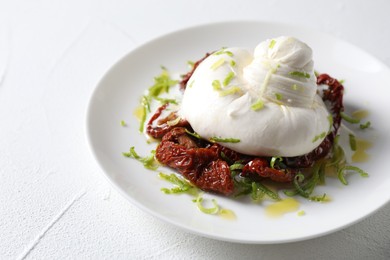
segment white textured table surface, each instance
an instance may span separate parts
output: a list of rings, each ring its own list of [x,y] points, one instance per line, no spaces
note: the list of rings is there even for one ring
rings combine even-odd
[[[301,242],[276,245],[246,245],[217,241],[190,234],[148,215],[126,201],[109,185],[87,147],[84,130],[87,102],[96,84],[106,70],[123,55],[147,41],[168,32],[194,25],[231,20],[257,20],[290,23],[330,33],[363,48],[390,66],[389,1],[276,1],[179,1],[107,1],[103,0],[77,1],[4,1],[0,2],[0,248],[0,259],[56,259],[60,258],[121,259],[326,259],[390,259],[390,208],[389,204],[361,222],[338,232],[323,237]]]

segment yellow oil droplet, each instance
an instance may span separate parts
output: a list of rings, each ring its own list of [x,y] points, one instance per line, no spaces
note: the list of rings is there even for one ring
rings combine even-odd
[[[357,148],[360,149],[366,150],[367,149],[371,148],[373,146],[372,142],[368,141],[369,140],[359,139],[360,138],[356,139]]]
[[[353,112],[352,115],[353,118],[360,119],[360,120],[367,117],[369,114],[370,113],[366,110],[357,110]]]
[[[370,158],[370,156],[363,150],[357,150],[352,156],[352,158],[351,158],[353,162],[365,162],[369,160]]]
[[[299,208],[299,202],[293,198],[285,198],[266,207],[265,212],[266,210],[266,215],[270,217],[280,217],[287,213],[294,212],[298,210]]]
[[[141,121],[144,115],[144,108],[143,106],[139,106],[134,110],[133,115],[140,121]]]
[[[362,139],[356,139],[356,150],[353,154],[351,160],[352,158],[352,162],[365,162],[369,160],[370,158],[369,154],[365,151],[368,149],[372,147],[372,143],[370,141]]]
[[[220,217],[224,219],[231,220],[236,220],[237,218],[235,214],[232,210],[226,209],[221,209],[219,213]]]

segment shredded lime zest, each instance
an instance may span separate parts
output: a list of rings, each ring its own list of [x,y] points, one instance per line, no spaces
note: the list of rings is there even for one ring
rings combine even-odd
[[[140,121],[139,132],[141,132],[141,134],[144,130],[144,128],[146,120],[147,114],[150,113],[150,97],[144,95],[141,100],[142,111],[142,115]]]
[[[239,163],[235,163],[229,166],[230,171],[241,170],[244,168],[244,164]]]
[[[189,68],[193,68],[195,64],[195,62],[193,61],[189,61],[191,60],[187,61],[187,64],[191,67]]]
[[[271,199],[279,201],[280,199],[279,195],[275,192],[271,190],[260,182],[252,182],[252,189],[251,196],[254,201],[259,201],[266,195]]]
[[[357,147],[356,138],[353,134],[349,134],[349,141],[350,147],[352,151],[356,151]]]
[[[345,80],[343,79],[337,81],[341,84],[344,84]]]
[[[232,72],[229,72],[223,81],[223,86],[227,86],[231,81],[234,77],[235,76],[234,72],[230,71]]]
[[[360,174],[361,177],[367,177],[369,176],[367,172],[364,171],[358,167],[350,165],[346,165],[338,169],[337,175],[339,179],[344,185],[348,185],[348,183],[346,179],[345,180],[345,175],[347,171],[352,171]]]
[[[233,163],[226,155],[222,150],[220,153],[220,157],[230,165],[233,164],[235,164],[235,162]]]
[[[234,94],[241,94],[242,92],[241,88],[237,87],[238,86],[234,86],[229,88],[228,89],[222,90],[219,91],[219,94],[221,97]]]
[[[224,50],[227,48],[222,48],[222,49],[214,53],[214,55],[220,55],[225,54],[231,57],[233,56],[233,53],[230,51]]]
[[[175,174],[167,174],[160,172],[158,175],[161,179],[166,180],[176,186],[172,188],[161,188],[161,191],[165,193],[166,194],[170,194],[187,193],[192,195],[196,195],[198,193],[198,189],[185,179],[181,177],[179,177]]]
[[[297,71],[292,71],[288,73],[290,74],[289,75],[293,76],[306,78],[310,78],[310,74],[305,72]]]
[[[275,93],[275,97],[278,101],[282,100],[283,97],[282,94],[278,93]]]
[[[159,164],[155,158],[155,150],[153,150],[151,151],[149,156],[143,157],[142,157],[136,152],[134,147],[131,147],[129,151],[130,152],[125,152],[121,153],[126,157],[135,159],[142,163],[145,168],[152,170],[156,170],[159,166]]]
[[[314,74],[317,78],[320,74],[318,71],[314,70]]]
[[[321,134],[315,136],[312,141],[313,143],[324,138],[325,138],[326,134],[326,132],[322,132]]]
[[[240,139],[233,138],[229,138],[215,137],[211,137],[209,140],[212,142],[230,143],[236,143],[240,142]]]
[[[297,173],[293,180],[294,187],[296,192],[302,196],[306,198],[309,198],[310,194],[309,192],[304,189],[305,188],[301,186],[301,182],[302,184],[305,178],[305,176],[301,173]]]
[[[237,63],[233,60],[232,61],[231,59],[230,64],[233,68],[236,64]]]
[[[337,168],[341,166],[345,165],[346,160],[344,151],[341,147],[341,146],[337,144],[338,138],[340,136],[336,136],[334,143],[333,151],[333,155],[332,157],[326,164],[327,167],[331,167],[332,166]]]
[[[219,80],[213,80],[212,85],[213,89],[217,91],[220,91],[222,88],[221,84]]]
[[[270,161],[270,167],[274,169],[275,163],[277,163],[277,161],[282,162],[283,160],[283,158],[279,156],[275,156],[277,157],[272,157]]]
[[[305,175],[300,172],[298,172],[295,176],[293,180],[293,185],[294,189],[292,190],[286,190],[284,191],[285,195],[290,196],[292,196],[299,195],[303,197],[314,201],[318,201],[315,196],[310,196],[313,192],[315,187],[319,184],[320,184],[324,183],[325,175],[325,164],[323,163],[316,163],[312,169],[311,177],[307,178],[306,179]]]
[[[294,177],[293,182],[294,189],[290,190],[285,190],[284,193],[288,196],[292,196],[299,195],[312,201],[321,202],[325,202],[331,200],[325,193],[321,196],[312,196],[314,189],[317,185],[325,183],[325,169],[333,169],[334,174],[336,175],[342,184],[347,185],[348,183],[345,177],[345,174],[350,171],[358,173],[363,177],[367,177],[369,175],[367,173],[358,167],[347,164],[344,151],[338,143],[339,136],[337,135],[334,141],[333,149],[332,153],[332,157],[327,159],[316,162],[313,167],[310,171],[304,174],[300,172]]]
[[[192,80],[190,84],[187,86],[190,88],[192,88],[195,81],[196,80]]]
[[[160,75],[154,77],[154,84],[148,88],[147,94],[142,97],[141,102],[141,106],[143,107],[143,111],[142,116],[140,122],[139,132],[143,132],[147,116],[147,114],[151,112],[150,109],[150,102],[154,99],[162,103],[172,103],[177,104],[177,101],[173,99],[166,99],[158,97],[163,93],[168,93],[171,87],[177,85],[179,81],[171,79],[170,75],[165,67],[161,66],[162,71]]]
[[[256,102],[251,105],[251,109],[255,111],[260,110],[264,107],[264,102],[260,99],[259,98]]]
[[[221,66],[225,63],[225,59],[224,58],[220,58],[220,59],[215,62],[215,63],[211,65],[210,69],[215,70]]]
[[[309,200],[317,202],[325,202],[330,201],[330,199],[325,192],[322,196],[311,196],[309,199]]]
[[[147,111],[146,107],[143,107],[142,117],[141,118],[140,123],[139,132],[142,132],[140,133],[144,132],[144,128],[146,120],[147,115]]]
[[[277,68],[270,68],[265,77],[260,88],[260,96],[262,96],[265,91],[272,76],[277,70]]]
[[[191,132],[186,128],[185,131],[186,133],[198,139],[201,139],[201,137],[198,133],[194,132],[193,133]]]
[[[273,39],[270,41],[269,48],[271,49],[275,46],[276,42],[277,41]]]
[[[351,116],[350,116],[343,112],[341,112],[340,115],[342,118],[343,119],[349,123],[353,124],[357,124],[360,123],[360,119],[354,118]]]
[[[145,107],[147,110],[147,112],[151,112],[150,106],[151,98],[152,97],[148,96],[144,95],[141,100],[141,105]]]
[[[178,101],[174,99],[164,98],[157,97],[154,99],[158,101],[162,104],[165,104],[167,103],[176,104],[177,106],[178,102]]]
[[[290,87],[294,90],[297,91],[297,90],[301,90],[302,88],[302,87],[296,84],[294,84]]]
[[[297,215],[300,216],[304,216],[306,214],[304,210],[301,210],[297,212]]]
[[[273,191],[263,184],[259,182],[254,182],[248,178],[239,175],[240,170],[234,170],[236,171],[232,171],[232,176],[234,180],[235,184],[235,188],[236,192],[235,191],[234,197],[238,197],[244,195],[250,195],[253,201],[258,202],[262,200],[265,196],[274,200],[280,200],[278,193]],[[238,165],[238,162],[233,163]]]
[[[170,88],[171,87],[177,84],[178,84],[178,80],[172,80],[166,68],[162,66],[162,73],[158,76],[154,77],[154,85],[151,86],[148,90],[149,94],[148,95],[154,98],[159,96],[162,93],[168,93]]]
[[[210,214],[214,215],[218,213],[220,209],[220,208],[215,199],[211,199],[211,201],[213,205],[213,207],[207,208],[202,204],[203,200],[203,199],[200,194],[195,200],[197,206],[200,211],[206,214]]]
[[[123,120],[121,120],[120,123],[121,126],[123,127],[127,126],[126,122]]]
[[[332,130],[333,122],[333,118],[331,114],[329,114],[327,118],[329,123],[329,128],[328,132],[329,134]]]
[[[180,122],[181,119],[182,118],[178,117],[174,119],[166,122],[167,124],[167,125],[171,126],[175,126],[176,125]]]
[[[371,122],[369,121],[365,122],[367,123],[362,124],[361,123],[359,127],[361,128],[359,129],[365,129],[370,127],[371,126]]]
[[[258,202],[262,200],[265,194],[262,190],[258,188],[258,186],[256,182],[252,182],[251,188],[252,186],[251,195],[251,199],[256,202]]]

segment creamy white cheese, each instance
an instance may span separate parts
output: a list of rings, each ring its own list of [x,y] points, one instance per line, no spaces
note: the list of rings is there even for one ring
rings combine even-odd
[[[242,48],[228,48],[219,50],[204,60],[195,71],[188,83],[183,98],[179,114],[188,121],[196,132],[206,140],[214,137],[239,140],[235,143],[225,142],[221,144],[238,152],[251,155],[270,156],[296,156],[308,153],[318,146],[322,141],[330,128],[329,114],[321,98],[317,93],[317,88],[313,69],[312,50],[304,43],[292,37],[281,37],[261,42],[255,49],[254,53]]]

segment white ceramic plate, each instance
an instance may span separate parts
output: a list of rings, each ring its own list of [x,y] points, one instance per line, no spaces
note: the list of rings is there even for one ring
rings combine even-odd
[[[390,120],[387,113],[390,109],[390,103],[387,95],[390,70],[375,58],[356,47],[343,41],[328,35],[300,28],[278,24],[259,22],[229,22],[200,26],[179,31],[156,39],[132,51],[115,64],[104,76],[91,97],[87,118],[87,136],[93,154],[111,183],[130,201],[142,209],[163,220],[200,235],[222,240],[246,243],[281,243],[302,240],[320,236],[338,230],[354,223],[369,215],[388,202],[390,197],[390,173],[388,168]],[[147,170],[137,161],[123,157],[121,153],[128,150],[130,146],[135,146],[141,155],[146,155],[155,146],[146,144],[144,136],[138,133],[138,122],[133,114],[145,89],[153,84],[153,77],[161,73],[160,66],[164,65],[172,72],[185,73],[188,69],[186,61],[200,59],[206,52],[215,50],[225,46],[236,46],[253,48],[262,40],[288,34],[297,37],[310,45],[313,50],[316,71],[326,72],[337,78],[346,80],[345,105],[352,110],[357,108],[368,109],[373,127],[364,133],[374,139],[374,147],[367,151],[371,156],[371,161],[358,165],[370,174],[370,178],[361,178],[358,174],[348,176],[349,186],[344,186],[337,180],[329,179],[326,186],[318,187],[316,194],[327,193],[333,200],[328,203],[317,203],[298,198],[301,210],[305,211],[305,216],[298,216],[296,212],[287,214],[280,218],[268,218],[264,213],[264,205],[240,201],[208,194],[208,198],[216,198],[220,205],[233,211],[237,215],[237,220],[228,220],[215,216],[201,213],[186,195],[164,195],[160,189],[171,185],[158,178],[156,172]],[[127,127],[120,126],[121,119],[127,123]]]

